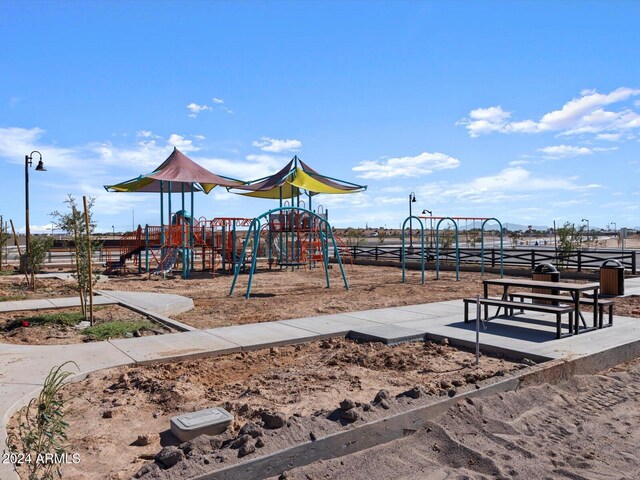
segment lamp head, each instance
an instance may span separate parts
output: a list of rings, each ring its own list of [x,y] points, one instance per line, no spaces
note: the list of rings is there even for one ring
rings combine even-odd
[[[43,160],[41,159],[40,159],[35,169],[35,171],[47,171],[43,164]]]
[[[413,193],[410,194],[411,202],[415,203],[416,201],[415,193],[411,192]]]

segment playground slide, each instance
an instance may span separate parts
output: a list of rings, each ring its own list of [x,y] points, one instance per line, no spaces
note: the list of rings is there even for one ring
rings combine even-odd
[[[157,275],[167,273],[171,271],[175,265],[177,261],[180,249],[177,247],[173,247],[167,249],[164,256],[161,260],[159,265],[152,271],[152,274]]]

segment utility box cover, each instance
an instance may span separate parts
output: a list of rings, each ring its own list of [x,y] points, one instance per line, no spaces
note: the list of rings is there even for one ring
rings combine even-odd
[[[216,435],[225,431],[232,422],[234,417],[223,408],[216,407],[172,417],[170,423],[171,427],[171,431],[176,437],[182,441],[187,441],[203,434],[212,435]]]

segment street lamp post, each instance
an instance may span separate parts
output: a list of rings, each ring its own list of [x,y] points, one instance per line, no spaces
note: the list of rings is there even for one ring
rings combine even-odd
[[[432,223],[433,217],[433,213],[431,210],[425,209],[424,209],[422,213],[423,215],[427,213],[430,215],[430,244],[429,248],[432,249],[433,247],[432,239],[433,237],[433,228]]]
[[[39,158],[39,161],[34,171],[47,171],[44,167],[41,153],[38,151],[32,151],[29,155],[25,155],[25,206],[26,228],[25,235],[26,233],[25,244],[25,270],[27,273],[29,269],[28,265],[30,257],[30,230],[29,207],[29,167],[32,167],[33,154],[38,154]]]
[[[410,230],[409,234],[410,242],[410,248],[413,248],[412,239],[412,203],[416,202],[415,192],[411,192],[409,195],[409,210]]]
[[[584,218],[580,221],[588,223],[587,224],[587,242],[591,241],[590,240],[590,229],[589,220]]]

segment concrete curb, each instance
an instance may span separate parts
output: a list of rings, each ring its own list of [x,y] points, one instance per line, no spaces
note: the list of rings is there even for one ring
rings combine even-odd
[[[396,440],[414,432],[443,413],[457,402],[465,398],[485,397],[497,393],[517,390],[523,387],[548,383],[557,383],[567,380],[575,375],[593,374],[602,371],[640,356],[640,340],[583,357],[572,359],[561,359],[521,370],[515,376],[496,381],[496,377],[483,382],[489,384],[477,389],[468,388],[458,395],[428,405],[422,406],[345,431],[336,433],[261,457],[206,474],[194,477],[190,480],[243,480],[249,478],[260,480],[278,475],[285,471],[321,460],[326,460],[343,456]]]

